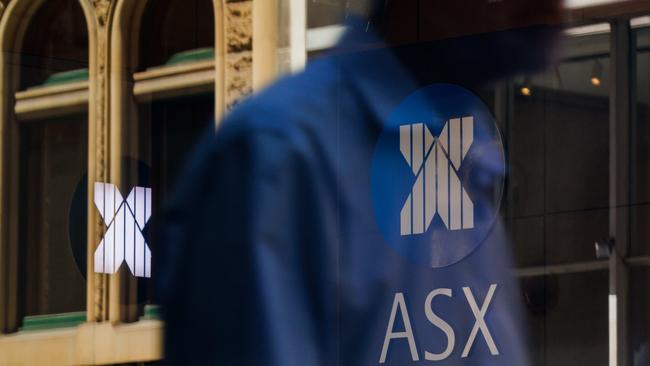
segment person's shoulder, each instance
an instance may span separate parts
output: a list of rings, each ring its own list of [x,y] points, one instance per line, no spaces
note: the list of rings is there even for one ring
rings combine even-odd
[[[244,136],[253,136],[259,134],[269,134],[291,139],[293,135],[302,131],[323,127],[323,120],[331,117],[331,113],[338,102],[337,94],[342,90],[336,63],[329,59],[323,59],[315,62],[307,67],[305,71],[298,74],[283,77],[268,87],[233,108],[229,115],[225,118],[219,129],[222,136],[219,140],[227,140]]]

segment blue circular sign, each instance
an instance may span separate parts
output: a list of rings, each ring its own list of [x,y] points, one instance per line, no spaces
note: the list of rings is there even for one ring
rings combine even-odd
[[[490,231],[497,217],[503,193],[505,166],[505,157],[500,133],[491,112],[481,99],[467,89],[452,84],[435,84],[419,90],[405,99],[390,116],[380,136],[373,155],[371,171],[371,195],[376,218],[386,242],[405,258],[416,263],[435,268],[446,267],[460,262],[480,246]]]

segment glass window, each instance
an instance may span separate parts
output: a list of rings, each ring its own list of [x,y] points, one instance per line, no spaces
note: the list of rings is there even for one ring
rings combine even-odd
[[[24,306],[22,315],[27,316],[81,311],[85,309],[86,277],[85,269],[77,265],[71,237],[81,238],[85,235],[87,226],[85,217],[72,215],[71,207],[76,190],[80,183],[86,179],[85,173],[87,169],[87,127],[85,115],[76,115],[36,122],[26,123],[21,128],[21,144],[20,159],[22,163],[20,174],[20,239],[23,268],[22,275],[22,284]]]
[[[152,251],[152,277],[156,275],[156,246],[154,233],[161,212],[190,152],[194,149],[201,136],[209,132],[209,128],[214,126],[215,105],[214,76],[204,76],[206,72],[214,75],[214,12],[211,0],[197,0],[189,1],[166,0],[147,3],[143,16],[139,48],[140,57],[136,66],[135,89],[148,82],[155,81],[157,90],[153,92],[136,94],[132,102],[135,108],[126,127],[129,132],[125,140],[123,167],[123,188],[129,190],[136,185],[149,187],[152,191],[152,216],[144,230],[145,238]],[[142,316],[149,317],[152,313],[154,296],[150,278],[140,278],[136,280],[129,274],[130,282],[136,281],[137,295],[129,296],[123,301],[131,305],[137,304],[137,317],[127,315],[126,320],[136,320]],[[201,83],[189,85],[177,82],[179,77],[190,79],[201,79]]]
[[[521,266],[544,265],[594,260],[593,241],[607,236],[609,189],[609,94],[608,81],[609,55],[609,34],[568,38],[566,43],[567,57],[553,69],[543,74],[518,78],[514,86],[514,119],[508,130],[508,145],[510,157],[509,204],[508,214],[513,232],[517,260]],[[576,53],[580,48],[586,53]]]
[[[19,318],[23,318],[23,328],[29,328],[33,316],[84,311],[86,302],[86,246],[87,218],[74,207],[75,198],[87,179],[88,151],[87,101],[70,103],[61,108],[49,93],[57,89],[60,97],[65,100],[70,84],[78,95],[87,91],[88,69],[88,40],[85,20],[81,7],[76,0],[44,2],[36,11],[30,21],[17,54],[16,111],[9,131],[15,131],[13,157],[17,163],[15,174],[9,177],[11,190],[17,199],[16,220],[9,223],[16,230],[19,247]],[[50,107],[42,108],[42,101],[48,102]]]
[[[632,204],[631,226],[632,234],[632,255],[645,256],[650,255],[650,228],[647,224],[650,220],[650,66],[650,27],[638,28],[634,33],[636,41],[636,94],[637,98],[636,109],[636,116],[633,126],[633,140],[632,165],[633,169]]]
[[[629,347],[632,354],[632,365],[646,365],[650,363],[650,327],[647,326],[650,324],[650,315],[647,310],[650,306],[650,276],[650,268],[646,266],[631,268],[629,275],[629,282],[630,284],[629,293],[633,295],[630,302],[630,311],[629,315],[630,323],[630,336]]]
[[[307,0],[307,29],[316,28],[339,24],[344,19],[346,11],[346,1],[326,0]]]
[[[212,2],[208,0],[187,0],[183,1],[171,0],[148,1],[142,21],[140,36],[140,51],[139,70],[162,65],[174,65],[209,58],[214,58],[214,12]]]
[[[608,271],[577,273],[524,278],[522,284],[526,308],[526,318],[529,328],[533,365],[608,365],[608,328],[607,324],[608,314]]]
[[[648,16],[640,19],[643,26],[633,30],[634,42],[635,83],[636,104],[631,133],[631,162],[632,174],[630,219],[631,243],[631,255],[643,259],[650,255],[650,196],[650,28],[648,28]],[[648,364],[650,360],[650,335],[648,331],[648,325],[650,321],[647,310],[650,303],[649,291],[650,279],[649,261],[642,261],[642,266],[631,269],[629,275],[630,311],[631,326],[630,348],[634,365]]]
[[[573,364],[608,365],[608,304],[609,282],[607,262],[596,263],[594,241],[609,237],[609,54],[610,36],[609,32],[601,34],[577,35],[566,38],[561,62],[543,74],[521,76],[513,84],[513,114],[506,133],[509,158],[507,219],[514,249],[515,260],[521,279],[531,336],[535,365],[568,365]]]
[[[20,90],[41,85],[50,85],[75,80],[74,75],[82,79],[87,79],[88,57],[88,38],[85,17],[78,2],[70,0],[44,2],[38,9],[31,20],[20,49]],[[73,70],[86,71],[78,74],[64,74]]]

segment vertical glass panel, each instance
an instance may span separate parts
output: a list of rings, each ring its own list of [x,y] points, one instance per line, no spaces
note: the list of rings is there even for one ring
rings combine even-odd
[[[608,296],[609,282],[606,262],[596,263],[594,241],[608,237],[609,191],[609,102],[610,33],[575,35],[567,37],[561,56],[561,61],[542,74],[517,77],[512,86],[513,103],[512,118],[505,131],[510,162],[507,198],[507,217],[518,268],[536,268],[539,276],[521,278],[527,308],[527,318],[530,330],[534,365],[570,365],[577,364],[608,365]],[[563,272],[556,275],[544,274],[555,270]]]
[[[78,186],[86,179],[87,163],[87,127],[85,114],[25,124],[20,128],[21,142],[20,158],[21,162],[19,191],[20,201],[20,225],[19,236],[22,262],[21,283],[24,316],[80,311],[85,309],[86,292],[85,269],[76,264],[71,237],[84,237],[87,228],[85,215],[72,215],[72,204]]]
[[[155,276],[156,260],[156,236],[151,234],[157,232],[156,226],[163,208],[177,180],[181,179],[181,174],[189,155],[196,147],[201,138],[210,132],[214,125],[214,93],[208,93],[184,97],[139,104],[139,129],[138,164],[148,171],[148,179],[144,180],[140,175],[139,184],[145,184],[152,189],[152,215],[144,233],[152,252],[152,276]],[[153,296],[149,279],[140,278],[138,282],[138,302],[142,305],[151,304]]]
[[[9,231],[16,234],[19,247],[19,298],[18,317],[23,319],[23,329],[52,325],[46,322],[35,324],[49,318],[25,318],[31,316],[84,311],[86,302],[86,244],[87,228],[85,187],[88,163],[88,139],[87,106],[79,96],[85,92],[84,82],[88,81],[88,40],[86,20],[79,2],[74,0],[40,2],[32,16],[27,17],[24,31],[12,52],[13,81],[6,89],[12,96],[15,91],[23,91],[22,96],[14,98],[34,110],[27,121],[22,114],[9,115],[6,130],[13,138],[8,138],[11,163],[11,170],[8,177],[10,201],[18,203],[10,208]],[[51,98],[50,90],[57,90],[59,98]],[[83,314],[76,314],[75,323],[83,321]],[[75,83],[74,92],[66,87]]]
[[[141,105],[140,110],[142,134],[140,149],[140,153],[144,161],[152,166],[152,183],[154,202],[163,202],[179,176],[190,152],[195,148],[200,138],[209,132],[208,128],[214,125],[214,93],[204,94],[155,102]],[[154,212],[158,211],[154,206]]]
[[[593,241],[607,236],[609,172],[609,89],[608,85],[609,53],[609,34],[572,37],[567,40],[565,58],[555,67],[543,74],[520,77],[514,84],[514,119],[508,128],[508,143],[510,158],[508,215],[510,220],[519,265],[534,265],[555,264],[594,260]]]
[[[208,81],[205,71],[212,67],[208,64],[214,61],[215,30],[213,1],[207,0],[179,1],[175,0],[150,1],[144,10],[140,36],[138,61],[134,71],[144,71],[136,83],[145,83],[155,79],[158,87],[157,91],[133,99],[128,115],[133,122],[126,125],[127,132],[124,137],[124,149],[122,185],[127,192],[137,186],[151,188],[151,216],[143,230],[143,235],[151,251],[151,278],[136,277],[124,270],[128,294],[123,297],[129,314],[125,317],[131,322],[139,317],[157,317],[155,307],[148,306],[153,304],[152,277],[156,277],[156,226],[171,189],[178,178],[190,152],[195,149],[200,137],[208,133],[208,127],[214,126],[215,97],[213,83],[203,83],[189,87],[178,83],[178,76],[197,79],[196,72],[202,73],[200,77]],[[252,50],[252,45],[246,41],[246,35],[234,32],[242,37],[227,44],[230,52],[246,52]],[[240,7],[236,2],[229,5],[233,23],[237,24],[236,16],[243,16],[247,6]],[[137,302],[137,312],[132,311]]]
[[[637,98],[636,109],[636,117],[633,122],[632,133],[632,188],[631,197],[632,201],[631,224],[631,234],[632,254],[642,256],[650,255],[650,225],[646,224],[650,221],[650,28],[645,27],[634,30],[636,49],[635,61],[636,65],[636,94]]]
[[[646,267],[632,268],[629,274],[629,294],[631,294],[628,301],[630,305],[629,322],[629,331],[630,335],[629,346],[632,356],[632,365],[646,365],[650,364],[650,327],[647,325],[650,324],[650,313],[647,311],[650,307],[650,268]]]
[[[608,275],[606,271],[584,273],[533,277],[521,280],[527,309],[526,318],[529,326],[533,365],[608,365]]]

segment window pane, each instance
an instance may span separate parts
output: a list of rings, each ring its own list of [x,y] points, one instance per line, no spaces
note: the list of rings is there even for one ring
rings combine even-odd
[[[609,47],[610,38],[608,34],[571,37],[566,40],[562,61],[542,74],[523,76],[515,79],[512,92],[514,96],[513,117],[505,132],[510,159],[507,210],[508,221],[517,268],[538,267],[540,276],[521,278],[526,303],[534,365],[608,365],[608,300],[609,282],[607,264],[603,263],[602,270],[587,272],[579,263],[597,261],[593,242],[609,236]],[[566,275],[541,275],[555,265],[565,265]]]
[[[5,82],[9,95],[22,90],[22,96],[16,95],[16,113],[7,120],[7,130],[19,136],[11,142],[11,159],[16,162],[15,174],[9,176],[11,200],[17,198],[17,207],[12,206],[10,213],[13,217],[9,224],[11,232],[17,232],[19,249],[19,317],[81,311],[86,307],[86,248],[87,238],[86,197],[79,198],[86,191],[88,143],[87,106],[77,98],[84,90],[83,82],[88,80],[88,47],[87,24],[81,5],[76,0],[45,1],[32,6],[34,16],[26,17],[25,30],[12,50],[15,54],[9,74],[15,75]],[[26,105],[29,112],[19,115],[19,104]],[[53,98],[49,91],[58,88],[60,99]],[[76,97],[67,86],[75,83]]]
[[[38,10],[32,19],[26,33],[20,53],[21,65],[21,74],[20,89],[41,85],[45,82],[54,74],[75,70],[88,69],[88,42],[85,18],[79,3],[73,0],[62,0],[60,1],[46,1]],[[50,79],[50,83],[57,80]]]
[[[86,179],[87,163],[87,127],[85,115],[80,115],[21,125],[21,148],[20,155],[21,165],[19,190],[20,198],[20,245],[22,261],[21,277],[24,304],[22,312],[24,316],[80,311],[85,309],[86,294],[85,269],[77,265],[71,237],[84,237],[87,228],[85,215],[71,215],[72,204],[76,189]]]
[[[162,210],[176,182],[179,178],[189,154],[193,151],[201,138],[210,132],[210,128],[214,125],[214,92],[195,96],[163,100],[150,103],[144,103],[139,106],[139,162],[145,166],[149,171],[147,183],[141,179],[136,183],[145,184],[152,188],[152,215],[145,232],[152,251],[152,276],[155,276],[156,261],[155,236],[151,234],[157,232],[156,226]],[[143,304],[148,304],[152,302],[153,295],[151,291],[150,280],[140,278],[138,282],[138,303]]]
[[[631,269],[629,277],[629,293],[633,295],[629,298],[630,310],[629,316],[630,322],[630,350],[632,354],[633,361],[632,365],[646,365],[650,364],[650,327],[647,326],[650,324],[650,314],[648,310],[650,307],[650,268],[645,267]]]
[[[541,75],[520,78],[515,84],[514,120],[509,128],[508,139],[510,154],[509,216],[519,266],[555,264],[595,260],[593,245],[595,240],[608,236],[609,142],[609,112],[608,83],[609,55],[603,52],[608,49],[609,35],[571,38],[566,42],[569,56],[555,68]],[[586,53],[576,53],[580,48]]]
[[[635,31],[636,45],[636,92],[637,96],[636,115],[636,120],[633,126],[632,144],[633,148],[632,157],[633,180],[632,184],[631,241],[633,255],[645,256],[650,255],[650,226],[646,223],[650,222],[650,28],[642,28]]]
[[[595,272],[530,278],[522,281],[527,309],[527,320],[529,325],[533,365],[608,365],[608,275],[606,271]]]
[[[334,0],[307,0],[307,29],[339,24],[344,19],[345,13],[345,2]]]
[[[178,55],[174,61],[171,57],[185,51],[210,49],[214,48],[214,9],[211,0],[158,0],[148,2],[143,18],[140,36],[140,58],[139,69],[141,70],[171,62],[177,63],[198,57],[202,57],[203,53],[195,54],[191,53]]]
[[[148,2],[144,9],[138,47],[137,60],[130,72],[140,72],[141,77],[136,79],[135,84],[151,81],[153,76],[160,87],[159,91],[134,97],[128,114],[132,118],[125,126],[126,133],[123,137],[122,188],[128,192],[136,186],[151,188],[151,216],[142,232],[151,251],[151,278],[137,277],[127,271],[122,271],[129,290],[122,300],[129,309],[124,319],[131,322],[142,316],[149,317],[152,307],[144,308],[153,303],[154,296],[151,284],[157,273],[156,226],[168,196],[182,169],[189,153],[195,148],[200,137],[207,132],[209,126],[214,126],[215,95],[213,83],[203,83],[197,86],[178,85],[178,75],[188,79],[196,78],[193,73],[198,72],[208,81],[205,71],[215,59],[215,27],[213,2],[209,0],[164,0]],[[235,32],[237,39],[229,38],[226,46],[231,53],[251,51],[252,45],[247,42],[245,34]],[[247,10],[246,4],[232,3],[228,8],[233,19],[244,17]],[[133,311],[137,303],[137,312]]]

